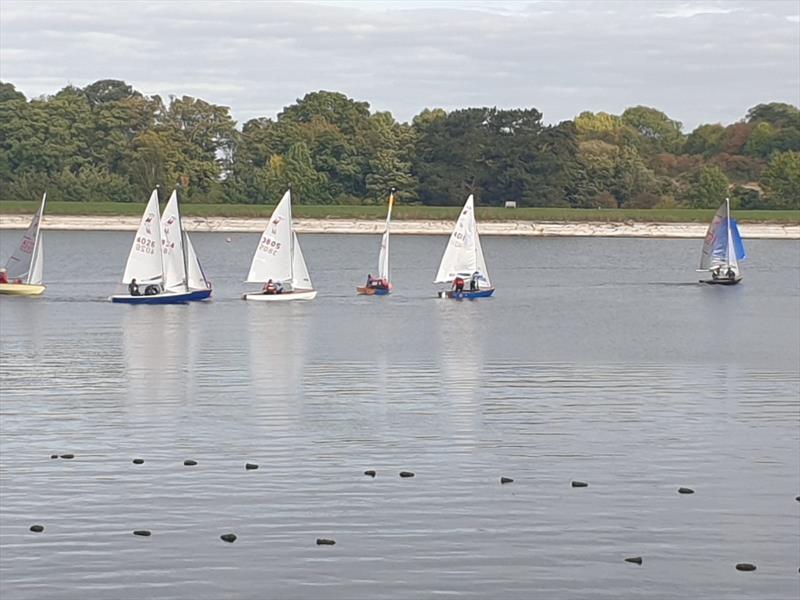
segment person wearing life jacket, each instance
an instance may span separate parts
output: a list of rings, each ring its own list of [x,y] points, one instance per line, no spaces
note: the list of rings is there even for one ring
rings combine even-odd
[[[138,285],[135,278],[132,278],[131,282],[130,282],[128,287],[129,295],[132,296],[139,296],[140,294],[139,286]]]
[[[375,281],[370,273],[367,276],[366,287],[369,288],[375,287]]]
[[[4,268],[0,268],[0,284],[5,284],[9,283],[8,277],[7,274],[7,270]]]
[[[457,276],[453,281],[453,291],[457,293],[463,292],[464,286],[465,284],[464,279],[459,276]]]
[[[268,294],[276,294],[277,292],[277,288],[275,284],[272,279],[269,279],[265,284],[263,288],[263,293]]]

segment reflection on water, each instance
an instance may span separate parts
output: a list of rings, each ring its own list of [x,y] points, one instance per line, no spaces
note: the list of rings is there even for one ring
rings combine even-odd
[[[628,244],[604,246],[608,281],[586,289],[541,262],[567,267],[574,262],[563,244],[487,239],[486,254],[528,264],[534,284],[521,289],[502,265],[493,270],[499,296],[486,302],[442,302],[413,283],[429,277],[423,257],[440,252],[441,240],[400,238],[393,246],[409,270],[397,269],[397,295],[379,299],[355,298],[349,278],[373,240],[342,238],[340,252],[329,258],[319,237],[302,241],[319,288],[329,290],[313,302],[260,305],[238,301],[239,277],[215,277],[215,302],[188,306],[135,307],[76,300],[74,287],[53,285],[40,301],[0,300],[0,598],[122,598],[416,598],[444,594],[475,598],[796,598],[800,592],[797,534],[800,485],[800,375],[797,364],[798,287],[780,273],[755,267],[734,295],[707,288],[625,282]],[[198,250],[234,262],[251,251],[252,243],[230,248],[216,236],[197,236]],[[639,256],[655,244],[676,262],[690,247],[648,240]],[[795,249],[766,245],[778,262]],[[737,573],[734,564],[756,562],[755,574]],[[316,547],[317,536],[337,539],[334,547]],[[644,556],[643,567],[623,563],[624,556]],[[232,546],[218,539],[231,530],[240,537]],[[149,539],[131,535],[139,527],[154,531]],[[573,478],[590,482],[584,490],[569,487]],[[697,489],[693,496],[677,495],[679,485]],[[42,535],[27,531],[34,522],[46,525]],[[413,470],[415,478],[399,479],[399,470]],[[74,461],[48,457],[72,451]],[[261,468],[246,472],[244,462],[257,462]],[[500,475],[514,478],[514,484],[499,485]],[[226,272],[211,260],[210,273]]]

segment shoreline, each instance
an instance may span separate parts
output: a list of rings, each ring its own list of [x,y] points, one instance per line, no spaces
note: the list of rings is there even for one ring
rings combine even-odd
[[[513,221],[487,221],[478,224],[480,235],[540,237],[620,237],[643,238],[703,238],[709,225],[702,223],[613,222],[554,222],[517,220]],[[141,217],[74,216],[46,216],[42,224],[42,230],[77,231],[136,231]],[[294,219],[294,226],[298,233],[317,234],[381,234],[384,226],[384,220],[326,219]],[[266,220],[258,218],[186,217],[182,220],[188,232],[261,233]],[[742,238],[800,240],[800,225],[772,223],[739,223]],[[454,221],[422,220],[400,220],[392,222],[392,234],[405,235],[450,235]],[[0,219],[0,230],[23,229],[28,227],[32,216],[1,214]]]

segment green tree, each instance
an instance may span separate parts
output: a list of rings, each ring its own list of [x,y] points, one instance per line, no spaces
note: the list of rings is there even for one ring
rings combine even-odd
[[[622,121],[636,130],[645,141],[657,151],[662,151],[675,153],[681,149],[683,143],[682,126],[680,122],[671,119],[664,113],[654,108],[642,106],[637,106],[626,109],[621,116]]]
[[[694,177],[686,194],[685,200],[688,206],[692,208],[716,208],[724,199],[728,193],[729,183],[728,179],[719,167],[713,166],[704,166]]]
[[[790,209],[795,210],[800,209],[800,152],[787,151],[776,153],[771,159],[768,167],[762,177],[762,183],[765,189],[765,197],[768,208],[781,209]]]
[[[705,124],[697,127],[687,138],[683,151],[688,154],[700,154],[708,156],[720,153],[724,147],[726,129],[720,124]]]

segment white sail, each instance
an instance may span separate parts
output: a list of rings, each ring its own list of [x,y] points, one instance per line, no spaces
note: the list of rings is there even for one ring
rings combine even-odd
[[[46,201],[46,194],[45,192],[39,209],[32,219],[28,228],[6,264],[7,276],[10,281],[20,280],[30,284],[38,285],[42,283],[43,257],[42,241],[40,235],[40,225]]]
[[[726,203],[722,204],[715,214],[710,224],[705,237],[701,255],[699,270],[709,270],[717,266],[721,266],[726,264],[725,256],[727,252],[729,228],[723,226],[727,220],[727,200]]]
[[[161,240],[163,257],[164,281],[164,288],[169,291],[184,291],[188,290],[187,283],[186,265],[184,254],[182,225],[177,193],[173,191],[161,217],[162,236]]]
[[[484,257],[480,243],[474,213],[474,197],[470,195],[462,210],[446,248],[435,279],[435,283],[449,283],[457,276],[468,277],[477,271],[481,274],[483,281],[490,286]]]
[[[154,189],[145,210],[130,251],[122,281],[124,283],[130,283],[132,279],[136,279],[138,283],[160,282],[163,276],[163,270],[159,208],[157,191]]]
[[[248,283],[263,283],[270,279],[277,282],[292,281],[292,233],[291,200],[290,190],[287,191],[271,215],[270,220],[261,237],[253,258],[247,279]]]
[[[293,289],[313,289],[309,274],[296,233],[292,231],[293,239],[293,256],[292,277],[291,284]]]
[[[393,192],[389,198],[389,205],[386,220],[385,230],[382,236],[378,264],[378,279],[389,281],[390,280],[389,257],[389,243],[390,231],[391,215],[394,199]]]
[[[184,237],[185,241],[186,261],[188,273],[188,287],[193,290],[202,289],[208,289],[210,286],[205,276],[188,234],[185,232]]]

